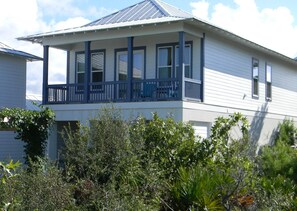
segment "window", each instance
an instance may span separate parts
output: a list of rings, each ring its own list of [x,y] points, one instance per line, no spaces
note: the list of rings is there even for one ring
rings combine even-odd
[[[159,47],[158,46],[158,51],[157,70],[157,74],[159,79],[164,79],[176,77],[179,67],[179,46],[175,44],[171,45]],[[188,43],[185,46],[184,52],[184,56],[185,60],[184,67],[185,69],[184,76],[188,78],[192,78],[192,45]]]
[[[128,58],[127,51],[118,51],[116,55],[117,60],[116,62],[117,80],[122,81],[127,80]],[[133,53],[133,79],[135,80],[139,79],[143,79],[144,75],[144,50],[134,50]]]
[[[160,47],[158,50],[158,77],[159,79],[163,79],[172,78],[173,74],[173,70],[172,66],[173,64],[172,59],[173,61],[173,56],[172,47]]]
[[[104,81],[104,52],[102,51],[95,51],[91,53],[91,69],[90,82],[93,83],[99,83]],[[77,53],[76,56],[76,82],[79,84],[83,84],[84,82],[85,68],[85,54],[84,52],[82,53]],[[94,89],[100,89],[103,87],[100,85],[95,85],[91,88]],[[82,90],[84,86],[80,86],[79,89]]]
[[[184,75],[186,78],[192,78],[191,63],[191,45],[187,44],[185,47],[184,51],[184,55],[185,61],[184,66],[185,70]],[[180,47],[176,46],[175,51],[175,61],[176,73],[178,72],[179,64],[179,48]]]
[[[267,100],[271,100],[272,98],[272,67],[270,65],[266,64],[266,98]]]
[[[253,58],[252,63],[252,89],[253,97],[258,97],[259,95],[259,62],[258,60]]]

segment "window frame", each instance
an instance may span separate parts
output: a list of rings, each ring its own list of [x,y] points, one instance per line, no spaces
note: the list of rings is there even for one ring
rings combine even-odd
[[[177,72],[176,68],[178,67],[178,64],[176,64],[176,48],[179,47],[179,43],[177,42],[173,43],[167,43],[157,44],[156,47],[156,70],[155,77],[156,79],[160,79],[159,76],[159,67],[160,69],[159,62],[159,50],[160,48],[171,47],[172,49],[172,63],[171,68],[172,66],[171,74],[171,78],[176,78],[177,76]],[[185,46],[190,46],[190,65],[189,63],[190,68],[189,72],[190,78],[193,78],[193,41],[186,41],[185,44]],[[185,72],[184,75],[183,77],[185,77]]]
[[[272,65],[271,67],[270,63],[266,62],[265,65],[265,97],[267,101],[272,101]],[[268,81],[268,66],[270,69],[270,81]],[[270,96],[267,95],[270,93]],[[271,90],[268,90],[269,89]]]
[[[122,53],[127,52],[128,55],[128,50],[129,49],[125,48],[114,49],[114,81],[119,81],[118,64],[118,53]],[[146,47],[144,46],[140,46],[138,47],[134,47],[133,50],[133,58],[134,56],[134,51],[143,51],[143,68],[142,79],[139,80],[147,79],[146,78]],[[132,78],[132,80],[135,80],[137,79],[133,79],[133,75]],[[133,70],[134,68],[134,63],[133,65]]]
[[[90,67],[91,68],[90,75],[90,83],[104,83],[105,81],[106,62],[106,50],[104,49],[96,49],[90,51],[91,62]],[[92,54],[98,54],[96,53],[103,54],[103,62],[102,77],[102,81],[100,82],[93,82],[93,73],[92,58]],[[77,58],[79,54],[82,54],[84,59],[85,57],[85,51],[78,51],[76,52],[75,53],[75,84],[81,84],[81,86],[78,86],[76,91],[81,92],[84,90],[84,82],[82,83],[78,83],[78,74],[82,74],[85,75],[85,68],[83,72],[78,72],[78,65]],[[101,88],[95,88],[91,87],[90,92],[95,91],[103,91],[103,87],[105,86],[101,86]],[[99,71],[95,71],[93,72],[97,72]],[[93,86],[97,86],[99,85],[95,85]],[[85,65],[85,60],[84,63]]]
[[[260,64],[259,59],[256,58],[252,58],[252,66],[251,70],[252,69],[251,73],[252,87],[252,98],[257,99],[259,99],[259,87],[260,71]],[[258,65],[256,66],[258,67],[257,72],[257,85],[256,83],[257,89],[257,93],[255,93],[255,84],[254,69],[254,65],[256,61]]]

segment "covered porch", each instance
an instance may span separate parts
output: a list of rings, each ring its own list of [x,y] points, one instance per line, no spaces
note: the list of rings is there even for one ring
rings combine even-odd
[[[199,32],[197,37],[197,33],[189,33],[189,30],[171,32],[167,30],[162,36],[167,38],[169,35],[168,44],[161,40],[160,36],[153,33],[149,35],[151,39],[161,42],[151,45],[144,41],[146,37],[137,35],[125,37],[115,37],[109,40],[110,44],[105,47],[102,43],[106,41],[106,36],[103,40],[99,39],[89,39],[88,41],[78,40],[74,43],[65,45],[57,46],[44,45],[43,86],[43,104],[68,104],[91,103],[122,102],[165,101],[181,101],[186,99],[198,101],[203,101],[203,83],[204,51],[204,38]],[[48,84],[49,66],[49,47],[59,48],[67,51],[67,63],[66,84]],[[94,49],[100,49],[100,55],[104,55],[101,60],[105,65],[101,67],[102,71],[100,76],[94,74],[94,66],[93,61]],[[143,50],[143,69],[139,75],[137,72],[137,58],[135,52]],[[126,55],[125,59],[118,64],[116,60],[120,55],[124,48]],[[85,61],[81,64],[74,63],[74,59],[78,60],[78,52],[83,52],[80,56]],[[117,67],[125,65],[125,76]],[[197,38],[197,47],[193,42],[193,37]],[[200,60],[197,64],[193,66],[193,60]],[[79,73],[82,64],[83,74]],[[113,76],[108,76],[111,72],[115,72]],[[198,59],[194,52],[199,52]],[[169,24],[165,27],[171,26],[174,24]],[[120,42],[115,39],[122,39]],[[165,55],[157,56],[161,53]],[[183,25],[182,29],[187,28]],[[94,78],[101,79],[96,81]]]

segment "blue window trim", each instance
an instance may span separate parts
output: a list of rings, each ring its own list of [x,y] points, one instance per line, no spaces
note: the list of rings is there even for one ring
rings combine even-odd
[[[116,48],[118,49],[114,49],[114,81],[117,81],[117,53],[121,52],[128,51],[128,48]],[[139,47],[135,47],[134,46],[133,51],[142,50],[144,51],[144,79],[146,79],[146,46],[137,46]]]
[[[105,82],[106,78],[105,74],[106,72],[106,50],[104,49],[95,49],[90,51],[91,55],[93,53],[103,53],[104,68],[103,69],[103,78],[102,82]],[[75,84],[77,84],[77,68],[78,70],[77,65],[77,55],[79,54],[83,54],[86,52],[84,51],[79,51],[75,52]],[[99,92],[104,91],[104,88],[96,90],[93,91],[90,91],[90,93]],[[76,90],[77,93],[83,92],[83,90]],[[91,75],[90,76],[91,78]]]
[[[176,78],[176,71],[175,54],[175,48],[180,44],[177,42],[174,42],[170,43],[165,43],[157,44],[156,47],[156,66],[155,77],[157,80],[158,76],[158,57],[159,51],[157,50],[161,47],[172,47],[173,51],[172,59],[173,75],[174,77],[172,78]],[[190,76],[192,79],[193,75],[193,41],[187,41],[186,40],[185,45],[190,45],[191,47],[191,59],[190,66],[191,64],[190,71]],[[183,77],[185,77],[184,75]]]
[[[266,62],[265,65],[265,97],[266,101],[272,101],[272,78],[273,80],[272,65],[268,62]],[[267,76],[267,67],[270,66],[271,70],[271,80],[270,84],[271,90],[270,89],[271,95],[269,98],[267,95],[268,94],[267,91],[267,83],[268,85]]]
[[[252,91],[251,89],[252,93],[252,98],[255,99],[259,99],[259,95],[260,95],[259,91],[260,75],[260,63],[259,59],[258,59],[254,57],[252,57],[251,68],[251,82],[252,88],[251,86]],[[253,67],[254,61],[257,61],[258,63],[258,95],[255,95],[254,92],[254,84],[253,71]]]

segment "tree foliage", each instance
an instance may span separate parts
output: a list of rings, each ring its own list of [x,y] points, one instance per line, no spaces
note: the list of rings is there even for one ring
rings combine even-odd
[[[46,142],[49,133],[49,129],[54,122],[54,112],[48,108],[40,106],[41,111],[33,110],[27,110],[19,108],[5,108],[0,111],[0,129],[13,129],[17,133],[16,138],[24,142],[24,151],[26,155],[25,158],[27,164],[31,158],[34,162],[38,157],[44,157],[45,150],[46,146]]]
[[[96,118],[90,120],[90,126],[78,125],[78,129],[74,131],[69,126],[64,129],[65,148],[62,152],[63,171],[53,164],[38,159],[31,164],[32,170],[18,172],[10,171],[9,168],[14,169],[14,163],[2,164],[4,171],[0,172],[4,182],[0,183],[0,204],[4,209],[47,210],[296,210],[296,161],[296,150],[289,145],[295,136],[295,127],[286,122],[280,126],[280,134],[274,146],[264,147],[260,156],[256,156],[255,152],[256,146],[252,145],[248,137],[249,124],[245,116],[237,113],[224,117],[217,118],[213,125],[210,138],[204,139],[194,136],[194,131],[190,124],[176,122],[171,118],[162,119],[157,114],[153,114],[151,119],[140,117],[132,121],[124,121],[121,116],[121,112],[114,108],[107,108],[99,112]]]

